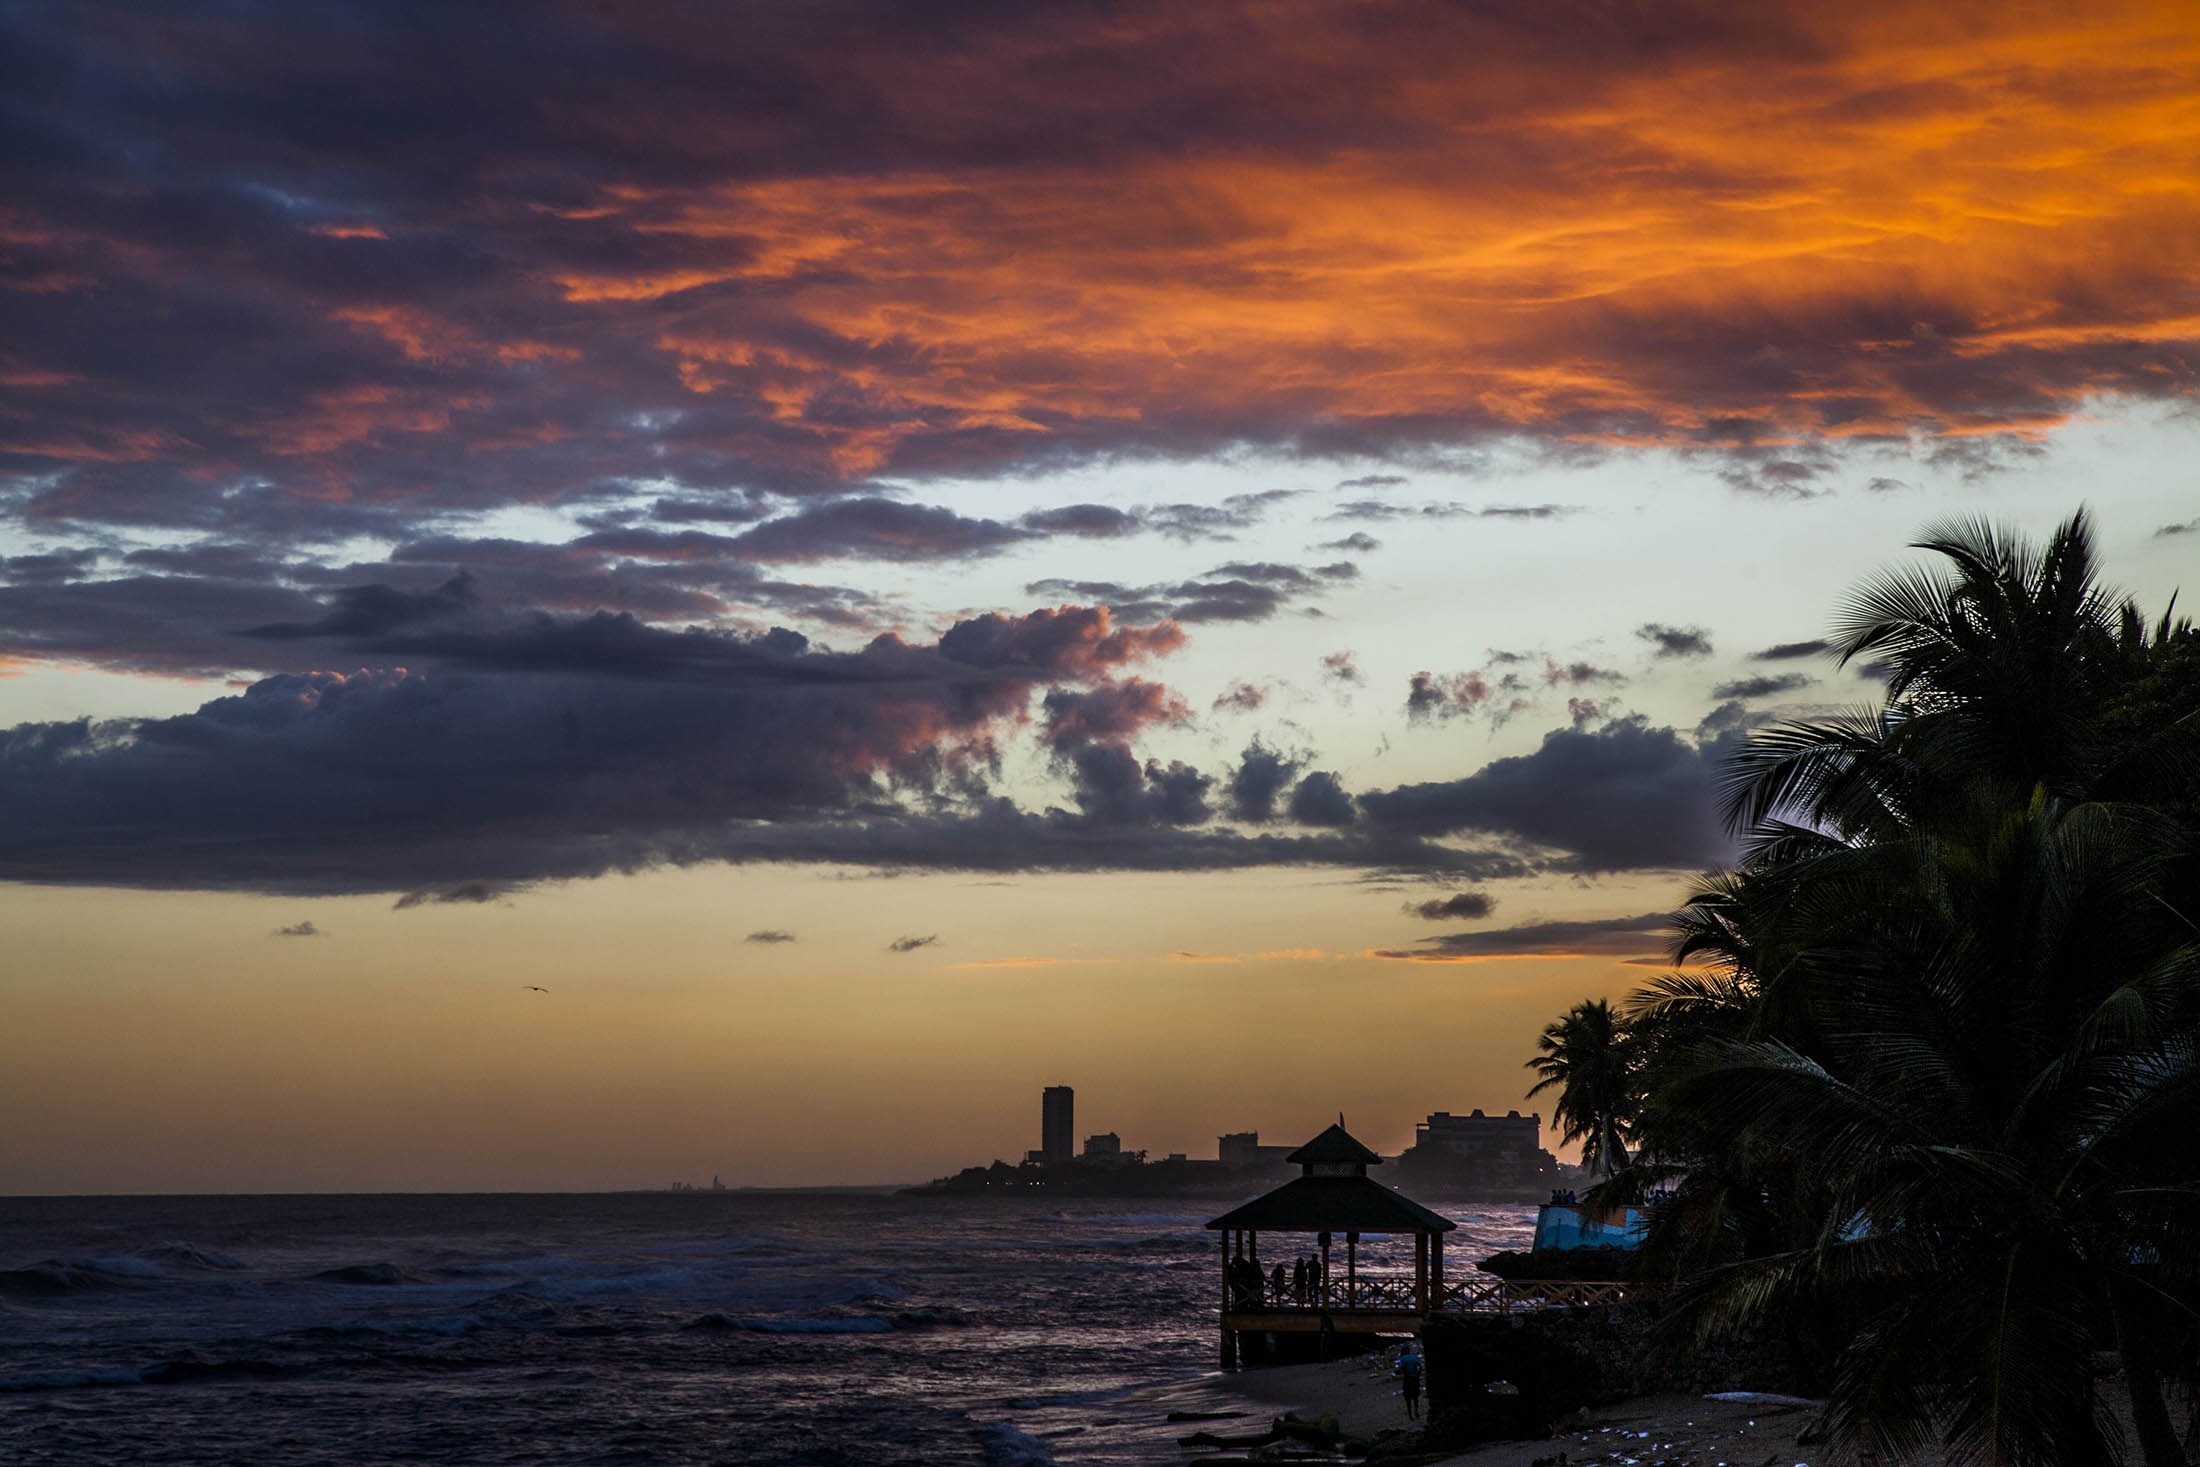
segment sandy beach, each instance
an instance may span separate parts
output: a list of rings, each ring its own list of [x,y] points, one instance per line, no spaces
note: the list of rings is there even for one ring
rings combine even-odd
[[[1814,1421],[1814,1411],[1796,1405],[1719,1401],[1691,1393],[1637,1397],[1586,1412],[1583,1418],[1543,1440],[1490,1444],[1442,1459],[1438,1467],[1579,1467],[1587,1463],[1624,1467],[1856,1467],[1853,1459],[1796,1439]],[[1215,1409],[1232,1409],[1228,1402],[1250,1403],[1260,1409],[1243,1424],[1256,1422],[1261,1414],[1335,1415],[1346,1435],[1367,1437],[1387,1428],[1411,1426],[1386,1356],[1250,1370],[1209,1379]]]

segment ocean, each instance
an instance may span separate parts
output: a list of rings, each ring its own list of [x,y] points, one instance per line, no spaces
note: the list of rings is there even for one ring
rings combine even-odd
[[[1200,1225],[1232,1203],[1193,1199],[1051,1200],[705,1192],[578,1195],[0,1198],[0,1461],[9,1464],[343,1464],[425,1462],[521,1464],[976,1464],[1000,1467],[1179,1461],[1169,1392],[1215,1375],[1218,1241]],[[1534,1209],[1428,1200],[1462,1226],[1446,1245],[1451,1271],[1532,1236]]]

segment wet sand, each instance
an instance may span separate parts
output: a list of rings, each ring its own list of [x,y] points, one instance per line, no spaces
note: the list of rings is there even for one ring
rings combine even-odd
[[[1249,1369],[1213,1378],[1219,1389],[1264,1406],[1272,1416],[1291,1410],[1309,1420],[1324,1414],[1335,1415],[1346,1435],[1371,1436],[1380,1430],[1418,1425],[1407,1417],[1403,1397],[1391,1367],[1392,1355],[1380,1354],[1322,1363]]]
[[[1855,1467],[1853,1460],[1796,1438],[1816,1419],[1811,1407],[1757,1402],[1721,1402],[1688,1393],[1633,1398],[1588,1412],[1543,1440],[1489,1444],[1442,1459],[1438,1467],[1577,1467],[1593,1464],[1633,1467]],[[1208,1377],[1201,1383],[1212,1410],[1253,1409],[1238,1431],[1288,1410],[1308,1419],[1332,1413],[1347,1435],[1366,1437],[1384,1429],[1412,1426],[1386,1355],[1325,1363],[1265,1368]]]
[[[1796,1439],[1816,1418],[1810,1407],[1713,1401],[1700,1395],[1677,1394],[1632,1398],[1607,1407],[1590,1409],[1585,1420],[1573,1423],[1543,1441],[1489,1444],[1443,1460],[1437,1467],[1525,1467],[1562,1460],[1569,1467],[1597,1464],[1686,1467],[1854,1467],[1853,1459],[1831,1452],[1821,1443],[1801,1443]]]

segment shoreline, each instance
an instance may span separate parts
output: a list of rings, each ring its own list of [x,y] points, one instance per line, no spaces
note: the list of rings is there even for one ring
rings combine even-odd
[[[1488,1443],[1431,1460],[1429,1467],[1535,1467],[1561,1459],[1571,1467],[1684,1464],[1700,1467],[1754,1467],[1773,1460],[1783,1467],[1853,1467],[1854,1458],[1828,1450],[1823,1443],[1797,1441],[1817,1417],[1813,1408],[1784,1401],[1722,1401],[1687,1392],[1630,1397],[1586,1412],[1542,1439]],[[1247,1430],[1291,1410],[1307,1421],[1330,1413],[1347,1436],[1371,1437],[1381,1430],[1426,1424],[1427,1398],[1420,1423],[1407,1419],[1388,1353],[1320,1363],[1262,1367],[1209,1375],[1168,1389],[1172,1402],[1204,1400],[1216,1411],[1245,1409],[1245,1418],[1218,1423],[1223,1429]],[[1198,1430],[1201,1423],[1185,1422],[1184,1434]]]

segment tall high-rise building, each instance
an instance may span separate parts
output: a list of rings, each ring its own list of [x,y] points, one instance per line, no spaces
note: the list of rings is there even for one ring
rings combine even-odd
[[[1051,1164],[1071,1161],[1075,1154],[1073,1128],[1074,1090],[1068,1086],[1049,1086],[1043,1090],[1042,1123],[1042,1150],[1045,1160]]]

